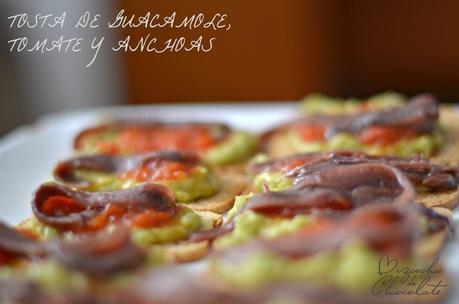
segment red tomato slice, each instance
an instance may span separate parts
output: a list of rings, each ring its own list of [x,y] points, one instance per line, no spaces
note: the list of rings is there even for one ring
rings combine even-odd
[[[411,130],[407,130],[391,127],[372,127],[362,131],[358,136],[360,143],[368,145],[387,145],[392,144],[401,140],[402,139],[409,138],[415,135]]]
[[[325,134],[326,128],[323,126],[307,124],[298,124],[294,126],[294,129],[299,136],[300,136],[302,140],[307,141],[321,141],[325,140]]]
[[[173,216],[169,213],[165,212],[161,212],[150,210],[145,210],[144,212],[137,214],[132,215],[130,218],[130,223],[132,226],[146,228],[151,227],[155,227],[160,226],[168,222],[172,217]]]
[[[172,126],[166,125],[161,125],[157,126],[136,126],[126,127],[118,130],[115,137],[110,139],[102,139],[97,142],[95,147],[97,152],[111,154],[133,153],[138,154],[164,150],[173,150],[195,152],[203,151],[213,146],[221,141],[223,137],[215,136],[212,127],[204,125],[176,125]]]
[[[120,149],[116,142],[108,141],[100,141],[102,142],[98,142],[96,146],[96,150],[100,153],[104,153],[114,155],[120,154]]]
[[[120,177],[124,179],[133,179],[139,182],[155,181],[168,180],[178,180],[186,178],[190,176],[193,167],[191,165],[173,161],[169,160],[155,160],[139,168],[123,173]]]
[[[135,127],[126,129],[121,132],[118,144],[120,147],[120,151],[126,149],[135,153],[144,153],[153,151],[166,150],[199,151],[205,150],[218,142],[212,135],[209,128],[201,126],[185,126],[181,127],[165,127],[145,128]]]

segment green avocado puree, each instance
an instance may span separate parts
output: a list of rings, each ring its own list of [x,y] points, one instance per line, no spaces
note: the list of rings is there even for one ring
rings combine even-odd
[[[187,237],[187,235],[194,231],[198,230],[201,226],[201,219],[199,215],[187,208],[182,208],[177,217],[165,226],[145,229],[135,228],[131,229],[131,236],[136,243],[140,245],[145,246],[176,241]],[[34,216],[22,224],[23,229],[28,229],[41,240],[49,240],[60,235],[59,231],[55,228],[42,224]],[[72,239],[75,235],[71,232],[63,232],[63,238]],[[107,226],[108,231],[113,228],[113,226]]]
[[[305,115],[324,114],[349,114],[362,111],[362,100],[354,98],[344,99],[331,97],[318,93],[314,93],[304,98],[300,105],[300,112]],[[403,105],[406,99],[403,95],[393,92],[385,92],[373,96],[367,99],[365,104],[369,109],[376,110],[382,110]]]
[[[154,181],[154,183],[165,185],[171,189],[177,201],[181,203],[187,203],[195,200],[199,198],[203,198],[211,196],[219,191],[220,185],[218,178],[212,170],[205,166],[201,165],[194,168],[193,169],[189,178],[174,180]],[[102,172],[83,170],[75,170],[74,174],[76,178],[90,182],[92,185],[85,189],[88,191],[111,191],[125,189],[141,184],[142,183],[132,179],[123,179],[113,174],[109,174]]]
[[[287,137],[297,152],[314,152],[344,150],[362,151],[374,155],[394,155],[404,157],[408,157],[414,154],[422,155],[429,157],[441,146],[444,140],[443,136],[440,130],[437,130],[433,135],[420,135],[413,138],[403,140],[391,145],[364,145],[360,144],[357,138],[353,135],[345,133],[341,133],[337,134],[327,141],[322,141],[306,142],[300,139],[296,133],[292,132],[287,132]]]
[[[310,223],[310,218],[305,215],[298,215],[290,219],[268,217],[250,210],[246,210],[237,217],[234,221],[234,228],[232,232],[217,239],[214,243],[214,247],[220,249],[234,246],[258,238],[271,239],[297,231]],[[235,204],[232,209],[228,212],[227,220],[231,220],[253,195],[253,194],[237,196],[235,200]]]
[[[209,263],[210,272],[234,288],[243,289],[254,289],[278,282],[286,282],[290,283],[307,281],[312,284],[335,286],[351,292],[362,292],[370,290],[380,277],[378,273],[378,266],[380,255],[361,242],[354,241],[349,243],[337,251],[328,251],[295,260],[291,260],[268,252],[258,251],[249,253],[236,262],[232,261],[226,261],[215,258]]]
[[[209,163],[217,165],[223,165],[236,163],[244,160],[249,158],[255,152],[257,144],[256,137],[252,134],[248,132],[237,131],[231,133],[228,139],[221,143],[211,148],[204,153],[203,158]]]

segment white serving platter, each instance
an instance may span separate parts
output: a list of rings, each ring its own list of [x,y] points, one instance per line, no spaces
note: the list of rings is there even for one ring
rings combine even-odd
[[[126,117],[145,118],[163,121],[213,121],[227,123],[237,129],[245,129],[257,132],[264,130],[295,117],[295,104],[290,102],[285,103],[203,104],[181,104],[132,107],[124,106],[88,109],[84,110],[51,114],[44,117],[32,125],[20,127],[0,139],[0,220],[10,224],[14,224],[31,215],[30,202],[33,191],[37,186],[51,178],[51,172],[58,160],[62,160],[72,155],[72,143],[75,136],[82,128],[93,125],[105,119],[116,117]],[[459,237],[455,235],[440,258],[451,277],[449,284],[450,296],[447,303],[459,303]],[[455,210],[454,215],[454,226],[459,232],[459,210]]]

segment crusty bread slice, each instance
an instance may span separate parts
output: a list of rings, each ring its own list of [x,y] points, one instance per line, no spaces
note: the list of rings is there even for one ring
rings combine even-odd
[[[246,161],[236,164],[232,164],[219,166],[215,167],[216,171],[220,173],[221,174],[234,174],[245,175],[247,166],[249,162],[250,161]]]
[[[180,263],[194,261],[200,259],[208,253],[210,247],[208,241],[201,241],[203,242],[191,243],[185,243],[166,245],[163,246],[163,249],[165,249],[165,257],[167,262],[172,263]]]
[[[22,220],[17,224],[14,227],[19,230],[22,230],[27,231],[28,227],[29,227],[29,223],[33,220],[33,216],[30,216]]]
[[[440,124],[444,131],[445,141],[444,145],[432,159],[433,162],[445,164],[459,164],[459,115],[457,111],[452,108],[448,107],[442,107],[440,110]]]
[[[232,207],[234,203],[235,196],[239,195],[244,189],[246,186],[246,182],[244,177],[239,174],[229,173],[231,174],[220,174],[221,189],[217,194],[211,197],[202,199],[186,204],[187,206],[195,211],[210,211],[220,213],[224,213]]]
[[[418,255],[427,258],[433,258],[439,255],[447,238],[451,230],[447,229],[432,234],[421,239],[417,245],[415,249]],[[438,207],[431,208],[439,214],[447,217],[451,221],[453,215],[451,210],[444,208]]]
[[[454,209],[459,203],[459,190],[454,190],[452,191],[431,193],[427,192],[423,193],[418,193],[416,200],[427,207],[441,207],[449,209]]]
[[[445,143],[435,156],[431,158],[432,162],[447,164],[459,164],[459,113],[451,107],[441,107],[440,112],[440,124],[444,132],[445,139]],[[263,144],[266,152],[271,158],[277,158],[299,153],[290,142],[285,134],[285,129],[280,129],[279,131],[275,131],[264,138],[268,141]]]
[[[442,107],[440,111],[440,123],[444,131],[445,137],[445,143],[438,153],[431,160],[436,163],[447,164],[459,164],[459,115],[454,109],[447,107]],[[285,134],[285,131],[279,130],[281,131],[271,133],[268,140],[265,144],[266,153],[272,158],[279,158],[298,153],[290,142]],[[459,205],[459,190],[437,193],[419,193],[417,200],[421,203],[428,207],[442,207],[452,209]]]
[[[211,229],[221,226],[223,222],[223,218],[222,215],[211,211],[205,211],[196,210],[193,212],[197,213],[201,218],[202,222],[201,230],[202,228],[204,230]]]
[[[175,263],[180,263],[194,261],[199,259],[206,255],[210,249],[209,241],[201,241],[203,242],[191,243],[187,243],[169,244],[161,245],[165,251],[165,257],[168,262]],[[212,229],[221,226],[223,222],[223,218],[222,215],[209,211],[202,211],[196,210],[195,212],[200,216],[202,220],[202,224],[201,229],[203,230]]]
[[[265,142],[264,147],[266,154],[271,158],[278,158],[288,156],[297,153],[299,153],[288,139],[285,133],[285,130],[281,129],[281,130],[273,132],[268,136],[265,137],[267,141]]]

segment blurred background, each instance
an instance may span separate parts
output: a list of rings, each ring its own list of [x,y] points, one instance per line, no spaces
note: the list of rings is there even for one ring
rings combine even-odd
[[[257,101],[261,102],[296,100],[315,90],[331,95],[362,97],[390,89],[410,95],[426,91],[433,92],[444,102],[459,102],[459,1],[436,1],[378,0],[368,1],[346,0],[286,0],[282,1],[250,0],[155,0],[0,0],[0,135],[24,123],[30,123],[45,113],[102,105],[151,103],[228,101],[232,102]],[[202,12],[211,15],[215,13],[228,13],[231,31],[214,32],[202,30],[204,37],[217,37],[211,53],[168,53],[159,54],[139,53],[117,54],[105,47],[92,67],[86,68],[89,53],[58,54],[10,53],[7,40],[23,36],[35,39],[56,38],[61,35],[86,37],[105,36],[108,45],[126,36],[138,37],[149,34],[163,38],[186,35],[183,30],[173,29],[152,30],[137,28],[117,32],[102,26],[97,29],[76,29],[71,26],[63,29],[11,29],[7,17],[22,12],[30,14],[67,12],[67,18],[74,19],[86,11],[103,14],[102,24],[112,19],[122,7],[129,14],[143,15],[148,11],[167,15],[174,11],[181,16]]]

